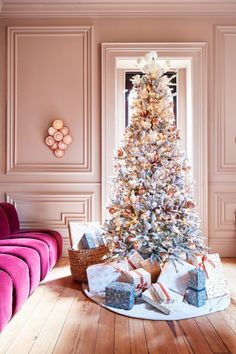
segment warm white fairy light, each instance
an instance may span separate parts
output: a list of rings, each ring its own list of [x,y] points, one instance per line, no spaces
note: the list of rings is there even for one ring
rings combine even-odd
[[[157,259],[161,263],[170,257],[178,259],[184,254],[188,256],[204,249],[204,240],[199,228],[200,222],[195,210],[195,204],[193,200],[192,180],[190,175],[188,162],[184,155],[179,149],[179,132],[176,127],[173,111],[173,99],[168,85],[169,79],[163,75],[164,69],[158,64],[156,52],[150,52],[138,60],[139,67],[145,72],[144,76],[135,75],[132,80],[134,97],[132,108],[131,124],[126,128],[122,145],[117,150],[115,156],[115,168],[116,174],[112,181],[114,185],[109,208],[111,218],[107,220],[105,226],[108,240],[116,242],[114,250],[126,255],[130,250],[135,249],[142,253]]]

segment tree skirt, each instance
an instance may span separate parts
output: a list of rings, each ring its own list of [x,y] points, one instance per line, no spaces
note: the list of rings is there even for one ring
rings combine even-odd
[[[111,307],[105,306],[105,299],[104,294],[91,294],[88,290],[87,284],[83,284],[83,288],[86,295],[92,300],[98,304],[116,313],[130,317],[143,319],[156,320],[178,320],[201,316],[226,309],[230,303],[230,294],[224,295],[224,296],[209,300],[206,301],[206,305],[202,307],[198,308],[189,304],[185,302],[181,302],[177,310],[169,315],[164,314],[160,312],[156,309],[142,300],[141,298],[137,298],[135,304],[131,310],[124,310],[118,309]]]

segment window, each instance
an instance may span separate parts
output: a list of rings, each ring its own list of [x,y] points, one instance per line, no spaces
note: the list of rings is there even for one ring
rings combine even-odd
[[[132,90],[133,86],[131,80],[133,76],[137,74],[141,76],[145,75],[141,72],[125,72],[125,122],[125,126],[126,128],[129,124],[132,113],[131,105],[133,98],[132,94]],[[172,92],[173,96],[173,100],[174,106],[173,108],[176,121],[177,123],[177,94],[178,96],[177,87],[177,81],[178,71],[176,70],[174,71],[169,71],[164,74],[169,77],[171,79],[170,84],[169,86]]]

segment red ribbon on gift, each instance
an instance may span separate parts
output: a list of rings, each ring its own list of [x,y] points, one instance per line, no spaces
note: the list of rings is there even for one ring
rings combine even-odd
[[[166,289],[163,284],[158,282],[157,284],[159,285],[165,296],[167,301],[170,301],[171,300],[168,292]]]
[[[131,268],[135,270],[136,269],[138,268],[129,260],[131,259],[127,259],[128,263],[131,267]]]
[[[207,262],[213,266],[215,268],[216,266],[213,261],[209,259],[206,255],[205,255],[201,257],[201,261],[202,262],[198,263],[198,268],[202,269],[205,273],[206,274],[206,278],[209,279],[209,275],[208,274],[205,263]]]
[[[127,271],[118,266],[114,265],[112,265],[115,270],[123,274],[126,274],[127,272]]]
[[[149,288],[148,283],[146,282],[144,283],[140,283],[136,286],[136,290],[142,290],[143,291]]]
[[[143,291],[147,289],[149,288],[147,287],[149,287],[147,282],[144,282],[144,278],[142,274],[143,273],[141,273],[137,270],[133,270],[138,276],[139,274],[140,280],[140,282],[136,287],[137,290],[141,290]]]

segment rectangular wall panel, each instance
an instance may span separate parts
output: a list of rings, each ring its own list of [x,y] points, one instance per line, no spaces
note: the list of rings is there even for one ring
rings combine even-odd
[[[91,170],[90,122],[91,118],[91,35],[92,27],[40,27],[8,27],[8,116],[7,173],[23,172],[29,174],[33,172],[45,173],[54,172],[87,172]],[[47,130],[55,118],[61,118],[68,127],[73,138],[73,142],[68,148],[63,158],[57,158],[44,142],[47,135]]]
[[[79,187],[79,191],[70,192],[68,188],[65,187],[65,191],[56,192],[57,188],[55,184],[51,192],[43,190],[42,187],[40,192],[36,190],[29,192],[29,188],[24,191],[6,192],[6,201],[14,204],[17,209],[20,221],[20,227],[23,229],[50,229],[57,230],[63,236],[63,254],[67,257],[67,250],[69,246],[69,241],[68,224],[70,220],[75,220],[80,222],[95,221],[99,221],[100,217],[100,212],[97,207],[100,203],[100,198],[99,187],[91,187],[89,191],[89,186]]]
[[[236,154],[236,106],[235,93],[236,71],[236,26],[215,26],[214,70],[213,74],[214,102],[213,129],[210,129],[209,134],[212,140],[210,148],[214,157],[212,168],[210,172],[209,197],[209,245],[212,251],[220,253],[223,256],[231,257],[236,255],[236,222],[235,218],[236,214]]]
[[[236,183],[223,183],[214,183],[210,185],[209,214],[209,246],[223,256],[232,256],[236,254]]]
[[[215,80],[214,84],[215,92],[215,112],[216,116],[214,118],[214,150],[216,154],[215,162],[216,166],[215,170],[217,174],[236,174],[236,156],[235,152],[236,148],[236,107],[235,92],[236,72],[236,68],[235,64],[236,60],[236,26],[217,26],[215,36],[216,40],[215,55]]]

